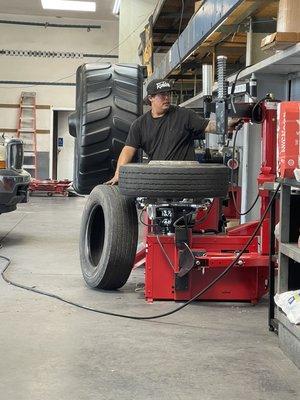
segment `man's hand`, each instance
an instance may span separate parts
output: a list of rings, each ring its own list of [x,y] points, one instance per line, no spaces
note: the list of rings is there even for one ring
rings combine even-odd
[[[122,150],[118,159],[118,161],[114,177],[105,183],[107,185],[114,185],[118,184],[119,178],[119,171],[121,166],[131,162],[137,150],[136,148],[129,146],[125,145]]]
[[[239,118],[233,118],[229,117],[228,120],[228,132],[231,133],[235,130],[235,128],[241,124],[243,124],[243,120]],[[210,120],[205,130],[205,133],[216,133],[216,121],[214,120]]]
[[[117,185],[118,183],[119,177],[117,173],[117,175],[115,174],[113,178],[112,178],[108,181],[103,184],[107,185]]]

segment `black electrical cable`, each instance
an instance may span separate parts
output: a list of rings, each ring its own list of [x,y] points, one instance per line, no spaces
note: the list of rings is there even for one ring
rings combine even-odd
[[[185,223],[185,218],[189,216],[191,216],[197,211],[195,210],[194,210],[190,212],[181,216],[176,220],[175,221],[173,224],[173,225],[175,228],[179,226],[178,223],[183,220]]]
[[[160,240],[159,235],[156,235],[156,238],[161,249],[166,259],[174,272],[175,274],[175,268],[170,259],[164,247],[163,246],[163,245]]]
[[[269,99],[270,98],[266,96],[266,97],[263,98],[257,102],[256,103],[253,108],[251,113],[252,117],[253,118],[251,118],[254,123],[261,124],[264,122],[265,117],[263,114],[261,120],[256,120],[255,115],[255,111],[258,106],[264,101]]]
[[[5,274],[11,262],[9,258],[1,255],[0,258],[6,260],[7,264],[1,272],[1,276],[5,282],[13,286],[48,297],[55,299],[78,308],[97,313],[106,315],[135,320],[151,320],[160,318],[171,315],[181,310],[186,307],[206,292],[233,268],[241,257],[257,234],[282,184],[279,184],[263,214],[257,226],[249,239],[242,249],[237,255],[236,257],[222,273],[218,276],[208,285],[203,289],[197,293],[189,300],[180,306],[167,312],[161,314],[150,316],[135,316],[129,315],[110,312],[103,310],[101,310],[86,306],[80,304],[63,298],[63,297],[40,290],[33,287],[26,286],[12,281],[7,278]]]
[[[233,190],[231,188],[232,198],[235,210],[236,211],[238,215],[243,216],[248,214],[255,206],[259,198],[259,191],[253,203],[250,207],[249,209],[244,212],[241,212],[238,208],[236,201],[235,194]],[[240,126],[235,132],[235,134],[233,142],[232,154],[233,154],[232,158],[232,162],[234,165],[235,157],[235,151],[237,135],[240,130],[242,126],[241,124]],[[231,185],[233,185],[233,168],[231,168]]]
[[[153,227],[155,226],[155,222],[154,224],[149,224],[145,223],[142,219],[142,216],[144,212],[144,211],[147,209],[143,208],[139,216],[139,222],[145,226],[148,227]]]
[[[199,224],[203,222],[207,219],[212,208],[212,203],[211,203],[209,208],[203,217],[198,220],[194,220],[196,221],[192,224],[194,226]],[[174,227],[178,227],[179,226],[178,223],[183,220],[184,220],[184,216],[182,216],[178,218],[173,224]],[[191,216],[196,212],[197,212],[197,210],[193,210],[195,211],[192,211],[187,214],[185,214],[186,217]]]
[[[206,221],[213,207],[213,204],[211,203],[209,208],[206,212],[204,216],[198,220],[195,220],[195,224],[194,224],[195,226]]]
[[[234,95],[234,93],[237,82],[239,74],[248,68],[253,66],[253,64],[249,64],[251,65],[248,65],[244,67],[239,70],[238,71],[236,74],[234,82],[231,88],[231,94]]]
[[[231,92],[230,96],[231,106],[234,112],[236,112],[236,110],[234,104],[234,100],[235,94],[234,96],[235,89],[237,82],[239,74],[246,69],[254,65],[252,64],[250,64],[240,69],[236,74],[235,79],[231,88]]]

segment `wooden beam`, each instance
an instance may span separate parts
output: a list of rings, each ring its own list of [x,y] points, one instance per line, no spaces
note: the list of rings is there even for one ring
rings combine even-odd
[[[0,128],[0,132],[5,133],[17,133],[17,129],[13,128]],[[42,129],[37,129],[36,132],[36,134],[50,134],[50,130]]]
[[[18,108],[21,106],[18,104],[9,104],[3,103],[1,104],[0,102],[0,108]],[[49,105],[36,105],[36,109],[51,109],[51,106]]]

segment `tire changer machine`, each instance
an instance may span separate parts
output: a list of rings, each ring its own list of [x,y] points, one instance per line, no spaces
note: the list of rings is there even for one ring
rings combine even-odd
[[[277,101],[268,96],[262,101],[249,103],[233,103],[233,94],[228,95],[228,83],[225,79],[226,67],[226,56],[218,56],[218,95],[214,101],[209,95],[205,100],[206,117],[213,111],[216,115],[216,124],[220,147],[225,145],[230,137],[228,133],[228,116],[240,118],[242,123],[256,122],[259,114],[262,128],[262,157],[260,173],[257,179],[260,202],[261,221],[252,221],[226,230],[220,221],[222,213],[222,202],[218,199],[198,205],[187,203],[183,206],[175,203],[148,205],[145,221],[149,224],[145,229],[144,246],[136,254],[135,267],[145,263],[145,297],[148,302],[155,300],[174,300],[178,301],[191,300],[238,301],[256,303],[268,290],[270,232],[268,211],[271,195],[263,186],[266,182],[274,182],[276,177],[276,133]],[[252,100],[256,97],[256,80],[250,80],[248,86]],[[234,93],[235,84],[230,93]]]

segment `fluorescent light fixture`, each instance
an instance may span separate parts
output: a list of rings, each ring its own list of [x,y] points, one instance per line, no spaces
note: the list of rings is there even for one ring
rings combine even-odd
[[[84,11],[95,12],[96,10],[96,3],[93,1],[84,1],[62,0],[41,0],[42,6],[45,9],[59,10],[80,11]]]
[[[120,11],[120,4],[121,0],[115,0],[114,6],[113,9],[113,14],[118,15]]]

